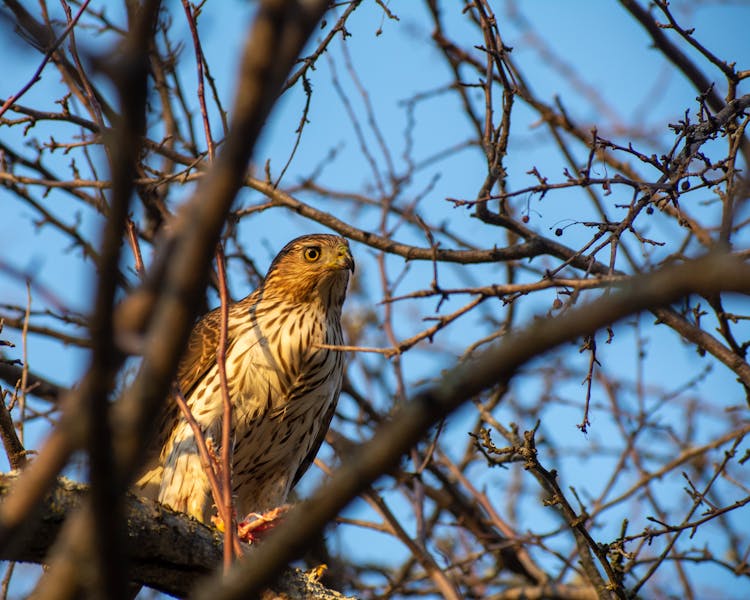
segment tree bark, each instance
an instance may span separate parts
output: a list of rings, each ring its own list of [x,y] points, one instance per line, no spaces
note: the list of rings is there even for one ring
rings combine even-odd
[[[215,570],[222,563],[223,539],[220,532],[210,528],[184,514],[173,511],[156,502],[129,494],[126,500],[126,511],[129,566],[129,578],[134,582],[177,597],[185,597],[193,590],[197,581]],[[81,506],[90,487],[64,478],[59,478],[57,484],[45,499],[34,519],[29,520],[25,529],[14,544],[0,551],[0,559],[43,564],[48,551],[54,542],[66,518]],[[263,595],[264,600],[279,598],[286,600],[306,599],[341,600],[347,597],[320,584],[314,575],[299,569],[289,569]],[[0,474],[0,499],[4,499],[12,487],[17,475],[13,473]],[[245,546],[246,553],[255,552],[254,548]]]

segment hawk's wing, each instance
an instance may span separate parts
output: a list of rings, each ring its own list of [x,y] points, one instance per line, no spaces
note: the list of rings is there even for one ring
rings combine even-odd
[[[192,389],[215,362],[220,335],[221,308],[219,307],[209,312],[200,319],[191,332],[187,347],[181,359],[177,373],[177,379],[181,392],[186,398]]]
[[[220,335],[220,307],[203,316],[194,327],[191,332],[187,347],[180,362],[177,373],[177,381],[183,396],[187,399],[190,392],[215,362],[216,350]],[[170,394],[162,410],[156,438],[152,441],[151,458],[158,460],[158,456],[178,422],[180,417],[179,407]]]
[[[203,316],[192,329],[186,349],[178,366],[177,381],[183,395],[186,399],[189,394],[214,363],[220,335],[220,325],[221,311],[220,307]],[[149,448],[145,470],[135,485],[140,494],[157,500],[162,483],[163,471],[160,455],[171,435],[180,422],[180,410],[171,393],[161,411],[157,434],[152,440]]]

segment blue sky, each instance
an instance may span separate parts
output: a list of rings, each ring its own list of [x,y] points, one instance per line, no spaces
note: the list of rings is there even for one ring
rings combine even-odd
[[[521,3],[523,18],[509,12],[503,2],[494,3],[504,40],[534,93],[549,103],[556,95],[576,121],[598,124],[600,135],[627,144],[619,125],[636,120],[645,137],[638,142],[648,149],[672,137],[666,125],[695,107],[696,90],[651,48],[648,36],[616,2],[534,0]],[[404,102],[418,93],[437,89],[451,81],[445,61],[428,43],[432,25],[420,1],[390,2],[400,22],[389,21],[375,3],[367,0],[346,25],[352,35],[344,42],[336,40],[331,51],[336,76],[360,117],[365,108],[346,69],[339,46],[344,43],[373,107],[378,126],[391,152],[396,172],[403,171],[407,114]],[[309,119],[299,149],[281,186],[294,185],[325,162],[320,182],[340,191],[374,189],[386,163],[371,127],[363,130],[379,169],[375,174],[360,149],[342,101],[334,89],[332,63],[324,56],[309,77],[314,91]],[[2,259],[10,265],[36,276],[69,306],[85,313],[91,304],[93,270],[58,232],[48,226],[36,228],[34,212],[0,187]],[[425,189],[431,190],[419,206],[432,223],[444,223],[479,245],[503,244],[504,238],[443,199],[474,197],[485,173],[479,150],[472,147],[421,170],[396,200],[406,205]],[[249,3],[233,0],[208,5],[200,24],[204,50],[226,107],[230,106],[238,57],[252,9]],[[718,56],[736,59],[740,68],[750,68],[750,2],[696,3],[683,22],[696,28],[696,36]],[[505,163],[511,188],[518,189],[534,183],[527,171],[534,167],[552,180],[562,181],[564,164],[530,111],[519,105],[513,121],[514,146]],[[418,161],[467,139],[467,124],[455,95],[445,93],[416,104],[413,158]],[[691,347],[679,343],[674,333],[650,328],[653,319],[645,315],[640,321],[654,359],[644,364],[646,379],[676,390],[705,364]],[[433,348],[418,349],[403,357],[410,390],[456,360],[454,355],[485,331],[486,322],[473,315],[438,335]],[[241,237],[262,270],[288,238],[322,229],[320,225],[276,209],[242,220]],[[532,225],[545,232],[570,224],[561,240],[573,247],[590,233],[576,222],[594,218],[573,191],[515,201],[519,207],[528,203]],[[278,173],[292,148],[305,96],[297,89],[281,98],[268,122],[253,161],[260,168],[269,159],[273,173]],[[86,353],[29,336],[29,364],[62,385],[73,385],[86,367]],[[386,561],[405,552],[403,546],[382,535],[356,530],[343,534],[338,542],[347,554]],[[614,345],[600,344],[600,360],[613,373],[632,371],[638,362],[631,330],[618,327]],[[39,55],[14,44],[0,84],[0,96],[8,97],[26,81],[38,63]],[[719,364],[701,386],[715,397],[719,409],[744,402],[731,374]],[[377,315],[383,316],[373,250],[353,243],[361,281]],[[581,446],[582,434],[575,428],[581,410],[561,403],[548,409],[543,417],[561,425],[557,433],[561,445]],[[45,201],[69,224],[79,219],[94,240],[101,224],[97,216],[53,191]],[[52,109],[61,89],[56,72],[50,66],[22,103]],[[421,318],[433,312],[435,300],[425,300],[399,312],[395,326],[401,340],[424,328]],[[480,282],[501,279],[496,265],[440,269],[442,285],[464,285],[466,275]],[[398,293],[424,288],[432,277],[430,264],[411,264]],[[172,3],[176,17],[171,30],[186,42],[184,74],[186,85],[194,86],[188,32],[177,3]],[[1,303],[24,305],[26,292],[21,282],[0,274]],[[592,448],[608,439],[610,428],[604,407],[594,412],[587,442]],[[474,414],[466,408],[449,420],[448,430],[462,450]],[[555,293],[543,293],[523,304],[521,322],[547,313]],[[235,299],[248,293],[245,273],[235,266],[229,285]],[[586,483],[574,459],[565,464],[569,481],[597,490],[596,477]],[[459,37],[474,35],[457,11],[447,22],[449,31]],[[517,397],[536,394],[541,383],[521,376],[513,391]],[[380,212],[375,208],[352,217],[361,228],[377,228]],[[400,226],[393,237],[416,245],[427,245],[419,231]],[[555,50],[553,56],[540,55],[524,21]],[[335,202],[307,194],[300,198],[328,211],[345,210]],[[672,224],[655,216],[647,233],[662,237],[671,232]],[[616,191],[608,207],[612,220],[620,214],[614,204],[630,202],[627,191]],[[707,198],[694,195],[692,208],[716,220],[720,212],[700,203]],[[577,86],[560,77],[556,64],[567,65],[581,76]],[[242,191],[236,205],[250,206],[264,201],[256,192]],[[105,40],[82,37],[78,43],[96,53],[106,47]],[[589,456],[586,468],[606,472],[607,457]],[[487,480],[488,489],[501,494],[507,478],[501,475]],[[572,367],[583,368],[586,358],[567,348]],[[585,85],[597,90],[602,104],[585,101]],[[400,258],[388,258],[389,270],[395,274],[405,266]],[[494,301],[485,311],[500,318],[505,307]],[[672,2],[674,12],[682,17],[689,2]],[[17,332],[6,328],[2,335],[21,346]],[[359,504],[354,504],[349,514],[373,516]],[[188,186],[171,198],[175,205],[192,191]],[[64,172],[70,158],[58,152],[58,167]],[[19,131],[1,128],[0,135],[13,140]],[[570,398],[581,398],[581,388],[571,385]],[[531,510],[528,519],[555,519]],[[444,312],[459,308],[458,299],[444,305]],[[30,446],[43,432],[31,430]],[[714,73],[702,59],[698,61],[705,73]],[[325,159],[332,149],[338,150],[334,160]],[[221,131],[214,112],[214,133]],[[397,507],[400,502],[395,494],[388,497]],[[661,408],[668,422],[671,408]],[[35,297],[35,308],[45,306]],[[544,258],[532,266],[546,265]]]

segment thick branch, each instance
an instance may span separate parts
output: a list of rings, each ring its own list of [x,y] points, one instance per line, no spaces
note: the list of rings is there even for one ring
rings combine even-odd
[[[503,342],[481,354],[476,360],[462,364],[444,374],[438,383],[418,394],[393,416],[392,420],[380,428],[372,440],[362,446],[346,461],[329,482],[306,502],[290,513],[284,525],[271,535],[260,552],[250,560],[241,560],[222,581],[215,580],[201,588],[196,597],[208,600],[253,597],[291,560],[302,552],[311,539],[354,498],[386,472],[438,422],[469,399],[496,384],[511,378],[520,367],[564,343],[589,334],[631,315],[651,308],[668,305],[691,293],[717,293],[723,291],[750,293],[750,266],[735,258],[724,255],[710,256],[635,279],[631,288],[599,299],[559,317],[537,320],[529,327],[506,337]]]
[[[272,200],[274,205],[286,207],[305,217],[322,224],[351,239],[392,254],[401,256],[407,260],[419,260],[462,263],[467,264],[504,261],[529,258],[548,253],[547,245],[536,240],[512,246],[479,250],[458,250],[412,246],[394,241],[389,238],[355,227],[329,213],[317,209],[276,188],[272,184],[249,176],[244,183],[248,186],[262,193]]]
[[[170,510],[151,500],[128,496],[125,517],[131,566],[130,576],[131,580],[168,594],[184,597],[193,589],[199,579],[211,573],[222,560],[222,534],[181,513]],[[89,487],[61,478],[45,499],[34,522],[18,539],[14,547],[1,549],[0,559],[42,564],[70,511],[80,509]],[[278,593],[286,593],[290,599],[296,598],[339,599],[343,596],[316,583],[313,577],[299,570],[288,570],[272,589]],[[0,473],[0,500],[7,495],[18,476]]]
[[[27,386],[26,393],[48,401],[53,403],[57,403],[62,395],[66,390],[40,376],[33,373],[27,373]],[[23,368],[18,366],[0,362],[0,378],[11,386],[15,386],[21,379]]]
[[[216,161],[174,224],[175,238],[163,244],[148,277],[149,289],[156,301],[143,355],[143,367],[132,386],[114,406],[113,441],[117,474],[113,479],[121,493],[141,463],[147,446],[145,438],[155,421],[198,310],[198,299],[204,288],[210,261],[230,207],[240,186],[255,142],[286,77],[317,22],[328,6],[327,1],[265,0],[260,6],[245,48],[235,103],[231,130]],[[71,453],[81,445],[80,420],[69,419],[67,423],[53,432],[44,445],[39,456],[23,474],[15,491],[0,507],[0,544],[10,542],[33,507],[63,467]],[[80,406],[81,391],[71,393],[71,406]]]
[[[705,94],[708,104],[715,112],[724,108],[724,102],[713,87],[713,83],[701,72],[692,60],[671,42],[663,30],[658,25],[654,18],[636,0],[620,0],[621,3],[646,30],[651,37],[655,45],[673,64],[679,68],[701,94]]]

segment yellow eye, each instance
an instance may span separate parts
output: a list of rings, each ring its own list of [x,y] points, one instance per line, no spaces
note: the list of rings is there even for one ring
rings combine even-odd
[[[309,262],[315,262],[319,259],[321,255],[321,249],[317,246],[307,247],[304,251],[304,258]]]

